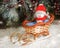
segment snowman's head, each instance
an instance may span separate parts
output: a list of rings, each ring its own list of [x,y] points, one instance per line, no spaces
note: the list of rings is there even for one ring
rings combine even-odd
[[[36,17],[39,18],[43,18],[46,14],[46,12],[42,11],[37,11],[35,14]]]

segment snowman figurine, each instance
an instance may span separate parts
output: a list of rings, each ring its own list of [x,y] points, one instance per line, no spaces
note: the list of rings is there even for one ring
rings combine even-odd
[[[46,6],[45,8],[44,4],[39,4],[36,8],[36,13],[35,11],[34,17],[37,23],[38,22],[47,22],[48,20],[46,19],[51,17],[46,13]]]
[[[49,21],[50,17],[48,13],[46,13],[46,6],[45,8],[44,4],[39,4],[36,8],[36,13],[35,11],[34,17],[35,21],[34,22],[30,22],[25,25],[32,26],[36,24],[36,23],[43,22],[45,23]]]

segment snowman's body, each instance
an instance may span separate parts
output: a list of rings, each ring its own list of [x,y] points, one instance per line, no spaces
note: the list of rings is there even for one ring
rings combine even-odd
[[[35,18],[37,22],[42,22],[47,19],[47,17],[46,13],[42,11],[39,11],[35,13]]]

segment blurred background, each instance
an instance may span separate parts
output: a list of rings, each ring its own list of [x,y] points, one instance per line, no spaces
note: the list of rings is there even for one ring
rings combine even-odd
[[[38,4],[42,3],[46,6],[47,10],[47,12],[51,13],[55,15],[55,19],[58,19],[56,20],[60,19],[60,0],[0,0],[0,24],[1,28],[5,27],[16,26],[16,27],[22,24],[22,23],[25,19],[32,20],[33,19],[34,11],[35,13],[35,8],[36,8]]]

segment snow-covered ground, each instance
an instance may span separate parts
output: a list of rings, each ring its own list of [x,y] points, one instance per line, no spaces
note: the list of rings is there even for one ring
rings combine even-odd
[[[54,21],[54,23],[50,26],[49,31],[50,35],[45,37],[40,37],[36,40],[31,43],[31,44],[24,46],[20,46],[20,44],[18,42],[14,44],[10,41],[9,36],[12,32],[22,32],[20,33],[24,32],[24,31],[23,27],[15,28],[10,28],[4,29],[0,29],[0,48],[60,48],[60,21],[58,22],[59,21]]]

